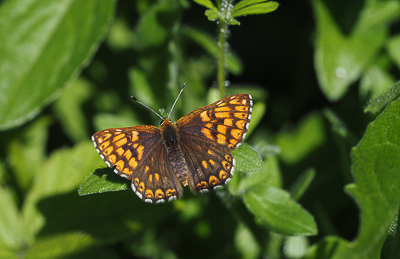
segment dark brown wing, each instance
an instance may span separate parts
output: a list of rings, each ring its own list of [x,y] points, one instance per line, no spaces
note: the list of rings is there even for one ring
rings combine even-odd
[[[95,147],[100,156],[110,168],[115,167],[114,171],[119,175],[132,180],[132,189],[143,201],[155,203],[167,201],[181,197],[181,187],[172,173],[171,169],[167,163],[167,158],[165,148],[162,141],[160,130],[153,126],[134,126],[136,127],[116,128],[103,130],[93,135],[92,139]]]
[[[196,110],[184,116],[176,123],[181,136],[180,144],[186,160],[188,164],[190,185],[195,193],[204,190],[211,190],[218,186],[225,184],[232,176],[234,169],[235,161],[230,152],[239,146],[242,142],[247,132],[251,117],[253,103],[251,95],[247,94],[239,94],[227,97],[219,101]]]

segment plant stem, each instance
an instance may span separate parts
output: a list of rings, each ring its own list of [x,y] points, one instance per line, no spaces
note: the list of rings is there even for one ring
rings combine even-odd
[[[226,38],[228,27],[228,23],[220,18],[219,24],[220,24],[219,34],[218,51],[218,86],[221,98],[225,98],[225,76],[226,72],[225,69],[226,63],[225,59],[226,55]]]

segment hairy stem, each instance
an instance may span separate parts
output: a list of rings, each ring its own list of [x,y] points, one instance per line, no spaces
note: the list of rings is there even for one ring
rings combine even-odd
[[[218,51],[218,86],[221,98],[225,98],[225,89],[226,61],[226,59],[225,61],[227,49],[226,51],[226,36],[228,31],[228,26],[227,22],[221,19],[219,24],[220,24],[219,34]]]

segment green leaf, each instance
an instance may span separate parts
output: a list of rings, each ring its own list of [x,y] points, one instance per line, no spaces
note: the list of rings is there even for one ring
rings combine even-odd
[[[251,121],[248,132],[247,133],[246,138],[251,135],[251,134],[257,127],[262,120],[266,111],[266,103],[262,101],[254,102],[252,116]]]
[[[0,247],[4,247],[8,249],[17,251],[20,247],[24,245],[25,242],[23,229],[25,227],[16,202],[13,196],[14,196],[10,191],[0,186],[0,199],[1,203],[0,210]],[[5,256],[1,258],[6,258]]]
[[[366,6],[362,10],[353,31],[347,36],[342,33],[322,0],[314,0],[313,3],[317,28],[317,34],[315,56],[315,67],[320,86],[327,98],[333,101],[339,100],[347,91],[349,86],[356,81],[372,61],[384,43],[388,32],[388,28],[385,24],[396,18],[400,9],[400,3],[396,1],[378,1],[372,0],[366,1]]]
[[[233,151],[232,153],[235,158],[236,162],[236,164],[235,169],[242,172],[254,172],[260,170],[262,167],[262,161],[257,152],[252,149],[249,145],[243,143],[243,144],[238,147],[238,149]]]
[[[214,4],[209,0],[195,0],[193,1],[208,8],[217,12],[218,12],[218,8],[214,6]]]
[[[205,14],[210,21],[214,21],[220,18],[219,12],[214,10],[207,10],[206,9]]]
[[[140,50],[162,46],[166,46],[165,45],[173,29],[175,24],[179,21],[181,15],[180,14],[182,9],[180,1],[160,0],[151,6],[146,12],[142,14],[135,30],[136,35],[137,39],[136,45]]]
[[[365,107],[364,112],[370,112],[375,115],[380,113],[388,104],[394,100],[395,100],[400,97],[400,81],[399,81],[394,84],[394,86],[385,93],[370,102],[366,108]]]
[[[70,149],[62,149],[53,153],[39,172],[35,176],[34,183],[24,202],[22,210],[23,216],[26,221],[26,238],[29,243],[33,242],[34,237],[37,233],[45,224],[45,219],[42,213],[38,210],[37,205],[40,200],[52,196],[64,194],[68,192],[75,191],[83,181],[89,172],[95,168],[105,164],[98,155],[94,148],[92,143],[87,140],[76,145]],[[49,210],[54,214],[56,211]]]
[[[289,132],[285,131],[277,135],[275,143],[281,147],[281,152],[280,156],[283,161],[289,164],[294,164],[301,160],[314,150],[319,147],[323,145],[326,140],[326,138],[323,120],[319,113],[312,113],[302,120],[299,125],[297,129],[293,132]]]
[[[352,195],[356,201],[361,211],[359,231],[355,240],[351,242],[338,238],[327,238],[319,244],[314,246],[309,252],[307,258],[323,258],[329,254],[329,258],[380,258],[380,252],[386,237],[389,228],[395,218],[398,214],[400,198],[400,159],[397,157],[400,152],[400,99],[390,103],[385,110],[374,121],[369,124],[365,134],[359,144],[352,149],[352,170],[355,183],[346,186],[346,191]]]
[[[399,69],[400,69],[400,35],[393,36],[395,37],[390,38],[387,44],[387,49],[390,56],[396,64]]]
[[[156,105],[160,102],[157,102],[157,98],[152,90],[151,85],[149,82],[148,78],[146,77],[146,73],[140,69],[136,67],[129,69],[129,77],[131,86],[130,89],[130,93],[134,96],[139,100],[144,103],[150,107],[156,107]]]
[[[391,224],[390,228],[389,228],[387,236],[381,252],[381,258],[399,258],[400,256],[400,245],[399,247],[400,241],[400,226],[398,221],[399,217],[399,215],[398,214]]]
[[[370,123],[365,134],[359,144],[352,149],[352,158],[353,162],[352,167],[355,183],[347,186],[346,190],[355,198],[361,209],[361,223],[359,235],[355,245],[354,250],[360,253],[362,248],[364,253],[368,252],[377,259],[379,257],[379,253],[386,236],[387,230],[397,214],[400,200],[400,173],[400,160],[397,155],[400,154],[400,100],[391,103],[381,115],[374,121]]]
[[[137,125],[141,125],[140,120],[136,119],[133,115],[127,113],[119,114],[103,113],[99,113],[94,116],[94,121],[95,129],[98,131],[109,128],[129,127],[130,126]]]
[[[343,139],[351,146],[353,146],[357,143],[358,139],[355,135],[355,134],[350,131],[346,126],[344,122],[330,109],[326,107],[323,111],[323,113],[326,119],[330,122],[332,126],[332,130],[336,133]]]
[[[380,67],[375,64],[367,69],[361,79],[360,84],[360,95],[364,97],[369,96],[369,98],[375,98],[388,90],[392,86],[394,82],[394,78],[387,71],[390,69],[386,67],[384,68]]]
[[[42,259],[51,258],[61,258],[69,255],[70,256],[94,244],[94,240],[90,236],[79,233],[69,233],[67,234],[58,234],[60,235],[39,239],[31,248],[30,246],[23,258],[44,258]]]
[[[274,11],[278,8],[279,4],[276,2],[268,2],[264,3],[260,3],[244,6],[246,7],[240,8],[235,8],[236,6],[232,9],[231,15],[234,17],[245,16],[243,15],[260,14],[265,14]],[[250,0],[248,1],[245,2],[257,2],[259,1]],[[241,1],[244,2],[246,1]]]
[[[291,197],[295,200],[299,200],[305,192],[315,177],[316,173],[315,169],[311,168],[310,168],[301,174],[295,182],[290,189]]]
[[[72,82],[69,88],[65,90],[58,100],[54,103],[53,107],[63,128],[66,132],[70,138],[76,142],[84,140],[89,134],[88,124],[82,107],[85,101],[88,100],[92,92],[92,86],[89,82],[79,78]]]
[[[263,184],[257,186],[250,189],[243,197],[245,205],[256,217],[261,223],[265,225],[271,230],[278,233],[286,235],[317,235],[317,229],[316,224],[312,216],[300,206],[300,205],[290,198],[290,194],[283,190]]]
[[[0,68],[0,129],[5,130],[22,124],[36,116],[44,106],[55,99],[59,94],[60,89],[69,81],[75,78],[83,66],[87,64],[97,48],[107,29],[113,14],[115,1],[107,0],[99,2],[95,0],[82,1],[76,0],[62,0],[50,5],[46,1],[30,0],[5,1],[0,8]]]
[[[198,30],[188,27],[184,27],[181,31],[184,35],[188,37],[194,41],[206,50],[210,55],[216,59],[218,54],[218,48],[216,40],[215,40],[208,35]],[[243,68],[241,63],[238,57],[232,53],[228,53],[230,54],[226,56],[227,68],[232,74],[237,75],[241,73]]]
[[[13,166],[12,168],[14,177],[20,189],[26,192],[30,187],[33,179],[36,173],[42,169],[46,156],[46,144],[48,136],[48,128],[50,124],[50,118],[46,117],[39,117],[39,118],[22,128],[14,138],[10,141],[9,150],[9,160]]]
[[[130,188],[130,181],[117,175],[111,168],[107,167],[108,168],[103,168],[95,170],[95,171],[91,176],[87,178],[83,184],[79,187],[78,194],[81,196],[91,194],[107,192],[114,191],[118,191],[125,190]]]
[[[269,156],[264,159],[263,167],[259,171],[247,174],[245,174],[241,177],[237,192],[238,193],[244,193],[249,190],[253,187],[258,185],[261,183],[266,184],[273,187],[280,188],[282,187],[282,178],[281,173],[279,167],[279,163],[276,156]]]

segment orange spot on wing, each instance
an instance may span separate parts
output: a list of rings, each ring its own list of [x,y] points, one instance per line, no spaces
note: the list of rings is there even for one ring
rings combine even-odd
[[[215,161],[211,159],[209,161],[210,164],[215,165]]]
[[[226,144],[226,139],[225,135],[219,134],[217,136],[217,142],[222,145]]]
[[[213,125],[212,123],[208,123],[204,125],[205,127],[210,129],[214,126]]]
[[[140,145],[137,149],[138,156],[138,160],[140,160],[141,159],[143,154],[144,146]]]
[[[202,128],[201,131],[206,137],[212,140],[214,140],[213,136],[212,135],[210,130],[206,128]]]
[[[161,199],[165,197],[165,196],[164,192],[160,189],[157,189],[155,192],[155,197],[159,199]]]
[[[207,169],[208,165],[206,161],[202,161],[202,164],[205,169]]]
[[[153,199],[154,197],[153,191],[148,189],[147,191],[146,189],[145,196],[147,198]]]
[[[127,149],[124,155],[127,161],[129,161],[132,156],[132,152],[128,149]]]
[[[153,177],[150,173],[149,177],[149,181],[152,182],[153,178]]]
[[[209,188],[208,183],[206,181],[202,181],[196,185],[197,189],[201,190],[199,189],[205,189]]]
[[[108,148],[103,151],[103,154],[107,156],[111,154],[114,149],[114,147],[110,146]]]
[[[102,143],[99,147],[100,150],[102,151],[110,145],[110,141],[105,141],[107,142]]]
[[[204,112],[200,113],[200,116],[203,122],[210,121],[210,119],[208,115],[207,116],[207,111],[202,111]]]
[[[175,195],[176,195],[177,192],[176,189],[168,189],[166,192],[167,197],[169,197]]]
[[[233,137],[238,140],[239,139],[242,137],[242,132],[244,131],[237,129],[232,129],[231,132],[232,137]]]
[[[209,183],[212,187],[213,186],[220,184],[220,182],[217,177],[216,177],[212,175],[212,176],[209,177]]]
[[[116,152],[119,156],[122,156],[124,154],[125,150],[124,149],[120,147],[120,148],[117,149]]]
[[[126,144],[127,142],[127,138],[122,138],[122,139],[114,143],[114,146],[119,147],[120,147]]]
[[[135,131],[132,131],[131,133],[131,137],[133,142],[138,140],[139,138],[139,132]]]
[[[243,120],[239,120],[236,122],[236,126],[240,129],[244,129],[246,124],[247,123]]]
[[[122,172],[122,171],[124,167],[124,161],[120,160],[115,163],[116,167],[117,170],[121,172]]]
[[[231,166],[230,165],[227,161],[223,161],[222,164],[225,170],[228,170],[226,171],[230,170]]]
[[[240,100],[241,99],[234,99],[228,102],[231,104],[238,105],[242,104]]]
[[[233,126],[233,120],[231,119],[224,119],[224,123],[223,124],[227,126]]]
[[[122,133],[117,135],[113,138],[113,142],[116,142],[121,139],[125,137],[125,134]]]
[[[127,175],[131,175],[131,170],[130,172],[129,168],[125,167],[122,172],[123,173]]]
[[[226,135],[227,127],[223,125],[218,125],[217,127],[217,131],[222,134]]]
[[[237,112],[235,114],[234,112],[234,117],[241,119],[247,119],[247,113],[243,113]]]
[[[225,112],[223,111],[227,112],[225,111],[231,111],[231,108],[230,108],[226,106],[224,107],[220,107],[213,109],[217,112]]]
[[[228,118],[230,117],[230,113],[228,112],[217,112],[216,114],[215,112],[215,117],[218,118]]]
[[[138,189],[140,192],[143,192],[145,188],[145,186],[144,182],[140,182]]]
[[[219,175],[220,179],[225,180],[229,178],[229,174],[223,170],[222,169],[219,173]]]
[[[107,159],[113,166],[116,160],[116,156],[114,155],[110,155]]]
[[[247,112],[249,109],[249,107],[245,106],[235,106],[235,110],[240,111],[242,111]]]
[[[136,168],[138,164],[135,158],[133,156],[129,161],[129,165],[132,169]]]

